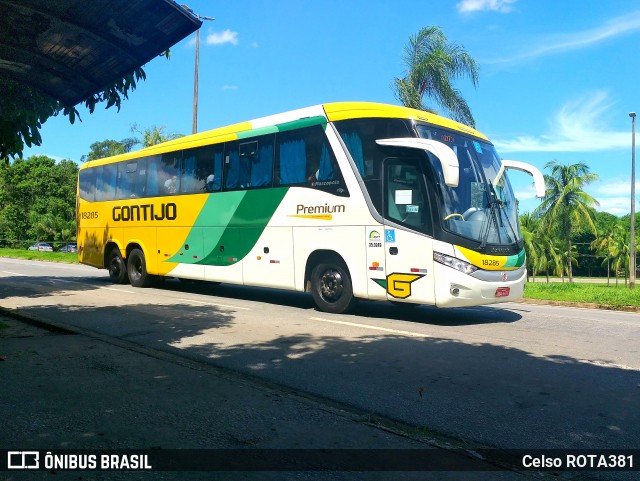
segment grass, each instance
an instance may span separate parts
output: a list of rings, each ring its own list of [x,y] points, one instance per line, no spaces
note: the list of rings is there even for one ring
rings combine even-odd
[[[602,284],[570,283],[529,283],[525,284],[524,298],[533,299],[553,300],[578,303],[591,303],[614,309],[626,306],[640,307],[640,285],[632,290],[622,282],[616,287],[613,283],[608,287],[606,283]]]
[[[0,248],[0,257],[18,258],[22,259],[48,261],[55,262],[78,263],[77,254],[73,253],[55,252],[31,251],[24,249]]]

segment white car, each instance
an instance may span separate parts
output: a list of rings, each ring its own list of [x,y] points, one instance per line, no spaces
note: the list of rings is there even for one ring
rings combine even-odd
[[[42,251],[53,252],[53,249],[51,245],[46,243],[39,242],[28,247],[28,250],[37,251]]]

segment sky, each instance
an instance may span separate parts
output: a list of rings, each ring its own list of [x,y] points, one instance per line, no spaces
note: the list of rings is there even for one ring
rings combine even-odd
[[[630,213],[632,124],[628,113],[640,109],[640,3],[636,0],[325,0],[321,2],[309,0],[185,0],[195,13],[216,18],[203,24],[200,35],[198,131],[202,131],[297,108],[335,101],[368,101],[399,104],[392,90],[393,79],[406,73],[401,56],[410,36],[427,26],[440,26],[450,42],[462,45],[480,64],[479,82],[475,88],[467,78],[454,82],[470,106],[478,129],[492,140],[502,158],[529,162],[542,170],[550,160],[566,164],[584,162],[600,179],[584,189],[599,201],[599,210],[621,215]],[[35,154],[79,161],[95,141],[130,138],[132,123],[142,129],[162,125],[168,133],[191,134],[195,53],[195,33],[171,48],[171,59],[155,58],[144,67],[148,77],[122,104],[120,111],[99,105],[93,115],[79,107],[82,122],[71,125],[65,116],[49,119],[42,128],[42,146],[25,149],[25,157]],[[524,173],[511,173],[510,178],[520,202],[520,212],[532,211],[538,205],[530,178]],[[448,114],[428,99],[426,103],[444,116]]]

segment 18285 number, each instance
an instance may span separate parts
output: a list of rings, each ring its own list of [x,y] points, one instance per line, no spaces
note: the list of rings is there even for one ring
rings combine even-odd
[[[98,212],[96,211],[87,211],[85,212],[81,212],[80,217],[83,219],[98,219]]]
[[[482,263],[485,266],[490,266],[497,267],[500,265],[499,261],[496,260],[484,259],[483,258]]]

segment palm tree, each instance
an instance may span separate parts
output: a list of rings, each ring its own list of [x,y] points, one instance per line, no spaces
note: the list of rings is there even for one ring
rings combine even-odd
[[[542,219],[541,228],[547,231],[552,231],[555,226],[560,231],[565,243],[565,251],[564,255],[569,281],[573,282],[572,262],[566,262],[573,257],[572,252],[571,237],[574,227],[581,224],[586,225],[595,235],[596,229],[593,219],[593,208],[600,204],[592,197],[583,191],[583,187],[598,179],[598,175],[589,172],[589,167],[584,163],[565,165],[552,160],[545,165],[545,169],[551,169],[551,175],[545,175],[545,181],[547,188],[545,197],[536,211]]]
[[[143,149],[144,148],[159,144],[167,141],[176,139],[183,136],[183,134],[171,133],[165,134],[166,126],[158,126],[154,125],[150,128],[141,130],[136,123],[131,126],[131,132],[135,134],[139,134],[142,138],[125,139],[129,146],[137,144],[141,144]]]
[[[539,227],[536,231],[536,242],[538,245],[538,255],[536,265],[536,269],[540,271],[544,270],[547,283],[549,283],[549,275],[550,273],[557,276],[561,276],[563,271],[562,255],[558,246],[558,240],[552,233],[545,231]]]
[[[625,286],[627,283],[627,275],[629,271],[630,251],[630,232],[626,230],[618,223],[614,228],[612,239],[612,251],[613,265],[616,275],[616,285],[619,283],[617,278],[620,271],[622,271],[624,276]]]
[[[611,262],[615,257],[615,242],[614,237],[616,236],[618,229],[618,224],[610,224],[597,231],[596,237],[591,244],[591,248],[596,251],[596,255],[604,257],[602,264],[603,267],[606,263],[607,271],[607,284],[610,285],[610,276]]]
[[[527,278],[531,274],[535,283],[536,269],[540,253],[539,252],[539,244],[535,241],[538,224],[538,220],[535,216],[528,212],[519,216],[520,226],[526,254]]]
[[[394,87],[396,96],[404,106],[433,112],[433,110],[423,104],[423,97],[430,97],[447,110],[454,119],[475,128],[475,122],[468,105],[462,97],[460,92],[452,86],[452,80],[462,77],[469,77],[475,87],[477,87],[479,67],[475,60],[470,56],[462,46],[448,42],[446,37],[440,28],[434,26],[421,29],[418,34],[409,38],[409,43],[405,48],[403,59],[407,69],[406,77],[394,79]]]

